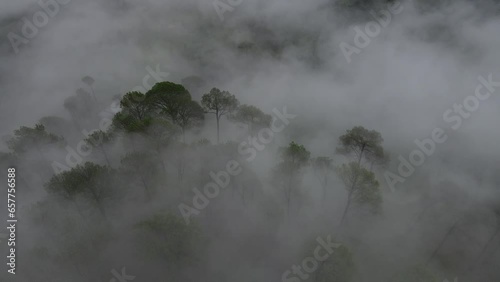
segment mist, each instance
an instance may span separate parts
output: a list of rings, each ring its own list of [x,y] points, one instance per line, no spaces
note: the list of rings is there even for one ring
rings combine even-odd
[[[0,275],[0,281],[52,282],[61,281],[262,281],[369,282],[500,281],[500,191],[498,131],[500,83],[500,2],[495,0],[468,1],[299,0],[172,0],[168,1],[90,0],[25,0],[0,3],[0,144],[0,159],[6,188],[1,194],[1,217],[8,228],[11,204],[15,202],[15,235],[7,228],[0,232],[0,249],[6,263]],[[225,95],[226,109],[215,108],[213,99]],[[11,236],[15,237],[15,265],[11,256]],[[318,260],[317,249],[327,257]]]

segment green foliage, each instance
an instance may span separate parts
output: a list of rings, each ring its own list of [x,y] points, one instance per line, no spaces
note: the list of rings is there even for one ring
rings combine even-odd
[[[310,152],[302,145],[296,143],[292,141],[287,147],[283,147],[280,149],[281,153],[281,157],[282,161],[278,164],[275,171],[278,178],[284,178],[288,179],[292,177],[298,173],[301,168],[309,164]]]
[[[154,85],[152,89],[146,93],[146,97],[149,102],[150,103],[163,114],[167,115],[175,124],[178,121],[181,109],[185,107],[191,100],[191,96],[187,89],[184,88],[184,86],[170,82],[161,82]]]
[[[340,282],[348,282],[353,281],[353,278],[356,271],[356,267],[353,258],[352,254],[346,246],[342,245],[334,250],[332,254],[326,261],[321,264],[316,273],[316,277],[315,282],[329,282],[333,281]]]
[[[108,167],[95,164],[87,161],[84,165],[79,165],[69,171],[66,171],[52,177],[45,185],[48,192],[61,196],[66,199],[73,200],[78,196],[80,196],[87,200],[98,208],[102,214],[105,214],[104,209],[105,202],[114,196],[113,185],[117,185],[117,179],[113,170]]]
[[[391,282],[437,282],[439,281],[435,274],[433,273],[428,269],[423,266],[418,265],[418,266],[413,267],[408,269],[401,273],[397,274],[394,278],[389,281]]]
[[[129,115],[133,116],[134,119],[138,120],[142,120],[146,119],[151,116],[151,112],[152,108],[150,103],[146,99],[146,95],[140,92],[133,91],[128,93],[123,96],[120,102],[120,106],[125,113]]]
[[[238,107],[235,113],[229,116],[231,120],[242,123],[248,126],[250,134],[255,134],[258,130],[262,128],[269,127],[272,120],[271,115],[267,115],[255,106],[247,105],[245,104]]]
[[[355,202],[361,205],[368,205],[371,207],[372,211],[376,213],[380,211],[382,201],[382,197],[379,188],[379,184],[375,177],[374,173],[367,170],[355,162],[352,162],[348,164],[344,164],[338,168],[338,173],[344,184],[349,194]]]
[[[289,215],[290,211],[290,205],[294,188],[300,184],[300,170],[309,163],[310,153],[303,145],[300,145],[292,141],[287,147],[281,148],[281,161],[274,170],[274,182],[283,188],[285,197],[287,214]]]
[[[169,82],[161,82],[156,84],[151,90],[146,93],[146,100],[156,109],[162,114],[166,116],[175,124],[181,127],[183,131],[189,127],[199,125],[204,119],[204,112],[202,107],[197,102],[192,100],[189,92],[182,85]]]
[[[181,218],[166,212],[165,214],[157,214],[146,220],[142,221],[135,225],[138,237],[138,242],[143,246],[143,250],[148,257],[152,259],[161,258],[171,266],[175,266],[188,264],[196,260],[196,257],[199,252],[201,240],[199,228],[192,224],[188,224]]]
[[[341,244],[330,253],[324,262],[318,262],[319,265],[317,270],[310,274],[310,278],[305,281],[322,282],[329,282],[333,281],[337,282],[349,282],[353,280],[354,275],[356,272],[356,267],[352,253],[347,246]],[[315,240],[309,243],[306,248],[301,257],[313,257],[315,249],[318,247],[318,242]],[[325,250],[321,250],[321,255],[328,254]],[[333,242],[335,242],[334,238]]]
[[[361,126],[357,126],[349,130],[343,135],[339,139],[340,147],[337,148],[337,152],[345,155],[353,154],[360,163],[362,157],[366,155],[370,155],[370,159],[378,159],[383,158],[384,151],[381,145],[383,141],[380,133],[374,130],[370,131]]]
[[[151,123],[152,119],[153,111],[151,103],[148,101],[146,101],[146,95],[139,92],[130,92],[123,96],[120,102],[121,110],[120,112],[115,114],[112,124],[115,128],[129,132],[142,132],[146,130]]]
[[[44,126],[41,124],[36,124],[34,128],[23,126],[18,129],[14,131],[14,136],[6,142],[8,147],[14,152],[19,154],[24,153],[28,151],[34,147],[38,148],[41,146],[52,144],[63,144],[64,139],[46,131]]]
[[[84,141],[90,146],[96,147],[100,147],[107,143],[108,143],[113,140],[113,134],[108,132],[105,132],[101,130],[97,130],[88,135],[88,136]]]
[[[281,157],[284,163],[286,163],[290,169],[297,169],[308,164],[310,157],[310,152],[302,145],[296,143],[293,141],[286,147],[281,149]]]
[[[178,117],[175,123],[180,126],[183,130],[190,127],[195,126],[200,126],[204,119],[204,111],[202,107],[195,101],[189,101],[181,107],[178,112]]]
[[[152,118],[149,117],[141,120],[135,118],[135,117],[124,112],[117,112],[113,118],[112,123],[112,124],[115,129],[122,130],[128,132],[144,132],[152,122]]]
[[[216,118],[217,126],[217,143],[219,143],[220,135],[219,130],[220,132],[219,126],[220,118],[225,115],[231,113],[235,111],[239,105],[239,102],[236,97],[227,91],[221,91],[216,88],[212,88],[209,93],[203,95],[201,104],[206,112],[209,113],[215,114]]]
[[[203,107],[206,112],[215,114],[217,119],[226,114],[231,113],[236,110],[239,105],[239,102],[236,97],[227,91],[222,91],[217,88],[212,88],[209,93],[203,95],[201,103]]]

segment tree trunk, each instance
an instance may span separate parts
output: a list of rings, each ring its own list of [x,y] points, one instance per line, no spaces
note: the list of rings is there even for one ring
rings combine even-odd
[[[220,117],[218,116],[216,117],[217,129],[217,144],[221,143],[220,142],[220,126],[219,128]]]
[[[358,160],[358,165],[362,164],[361,163],[362,157],[365,147],[365,145],[363,145],[361,149],[361,150]]]
[[[352,196],[353,190],[351,190],[348,195],[347,203],[345,208],[340,222],[339,227],[340,228],[342,227],[344,222],[350,206],[352,201]]]

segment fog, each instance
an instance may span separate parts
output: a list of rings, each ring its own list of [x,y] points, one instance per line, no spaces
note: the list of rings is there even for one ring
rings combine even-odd
[[[4,263],[0,281],[52,282],[59,281],[337,281],[341,282],[404,281],[499,281],[500,241],[499,139],[500,96],[500,2],[495,0],[468,1],[266,0],[175,0],[163,1],[95,0],[25,1],[4,1],[0,5],[0,137],[0,163],[7,179],[7,168],[16,168],[16,247],[15,276]],[[166,81],[183,85],[206,112],[194,123],[196,108],[189,108],[192,119],[184,126],[161,101]],[[215,87],[234,95],[240,105],[221,117],[218,144],[216,116],[208,111],[203,97]],[[127,117],[124,95],[132,91],[143,92],[152,122],[130,124],[116,117],[121,113]],[[384,138],[368,151],[342,153],[342,136],[361,127]],[[311,271],[296,272],[295,265],[307,269],[303,261],[328,239],[340,245]],[[226,186],[209,198],[203,188],[222,174],[229,176]],[[101,129],[105,140],[82,153],[87,134]],[[1,218],[8,227],[8,182],[1,194]],[[256,119],[247,120],[241,105],[251,105],[261,110]],[[0,250],[8,264],[11,251],[7,239],[1,237]],[[368,193],[349,200],[359,176],[366,181],[356,192]],[[332,158],[331,166],[318,168],[318,157]],[[43,129],[22,135],[22,127],[33,128],[43,123]],[[40,2],[53,4],[45,11]],[[204,192],[205,201],[193,189]],[[76,177],[76,170],[89,169]],[[383,158],[376,154],[383,147]]]

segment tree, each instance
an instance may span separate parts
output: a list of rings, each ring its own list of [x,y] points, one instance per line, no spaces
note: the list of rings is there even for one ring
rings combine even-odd
[[[348,193],[346,206],[341,219],[340,226],[343,224],[349,209],[353,200],[361,204],[369,204],[372,208],[373,213],[379,211],[382,198],[378,188],[379,184],[374,174],[367,170],[362,165],[363,158],[372,164],[376,162],[383,163],[387,158],[381,145],[383,141],[380,133],[374,130],[368,130],[361,126],[356,126],[349,130],[339,138],[340,147],[336,149],[337,153],[343,154],[349,156],[353,156],[356,161],[351,163],[342,165],[338,170],[339,175],[345,184]]]
[[[13,137],[6,141],[8,147],[16,154],[21,154],[27,152],[34,146],[39,152],[42,156],[41,147],[45,145],[56,144],[60,144],[64,139],[51,133],[47,132],[42,124],[36,124],[33,128],[22,126],[18,129],[14,131],[14,137]]]
[[[312,160],[312,166],[314,170],[320,179],[323,191],[323,198],[322,196],[323,204],[326,197],[326,188],[328,184],[328,177],[330,173],[334,170],[333,164],[333,160],[331,158],[327,157],[318,157]]]
[[[355,202],[361,205],[369,205],[374,213],[379,212],[382,201],[382,198],[379,189],[379,184],[375,177],[374,173],[367,170],[354,161],[348,164],[344,164],[338,169],[338,173],[345,185],[347,192],[348,192],[347,203],[343,213],[340,225],[341,227],[352,203]]]
[[[146,95],[139,92],[129,92],[123,96],[120,102],[121,111],[115,114],[113,121],[113,125],[115,128],[123,130],[127,132],[141,132],[145,131],[152,121],[153,117],[152,118],[153,112],[152,105],[146,100]]]
[[[185,140],[185,131],[189,126],[197,125],[204,120],[204,113],[202,107],[197,102],[192,100],[189,92],[182,85],[171,82],[161,82],[154,85],[152,89],[146,93],[146,98],[153,107],[158,110],[160,114],[166,115],[172,122],[180,127],[183,133],[183,140]]]
[[[236,97],[227,91],[221,91],[216,88],[212,88],[209,93],[203,95],[201,104],[206,112],[210,113],[215,114],[217,126],[217,143],[221,142],[220,141],[220,118],[226,114],[230,114],[236,110],[239,104],[239,102]]]
[[[384,167],[385,166],[389,164],[390,160],[390,158],[388,154],[384,153],[382,147],[380,147],[371,152],[367,152],[365,155],[366,160],[370,165],[368,170],[373,171],[373,167],[376,165]]]
[[[183,140],[185,143],[185,131],[189,128],[195,126],[200,126],[204,119],[204,112],[202,107],[195,101],[189,101],[180,108],[179,112],[179,116],[177,121],[177,125],[179,125],[182,131]]]
[[[84,165],[79,165],[72,169],[53,176],[45,186],[49,193],[57,194],[68,200],[75,201],[77,196],[81,196],[97,208],[104,217],[106,216],[105,207],[106,203],[114,196],[113,185],[117,185],[117,179],[113,170],[106,166],[101,166],[87,161]]]
[[[345,245],[341,245],[335,249],[333,253],[324,261],[320,263],[317,271],[313,274],[315,282],[328,282],[332,281],[341,282],[348,282],[353,281],[354,275],[356,271],[356,268],[351,251]]]
[[[337,148],[337,153],[348,155],[352,155],[356,158],[359,165],[361,165],[362,158],[369,154],[371,160],[379,159],[384,157],[384,151],[381,145],[383,141],[380,133],[374,130],[370,131],[361,126],[357,126],[349,130],[347,130],[346,134],[342,135],[339,140],[341,146]]]
[[[43,149],[44,149],[48,146],[62,146],[65,142],[63,137],[57,136],[53,134],[46,131],[45,127],[41,124],[36,124],[33,128],[22,126],[18,129],[14,131],[14,136],[6,141],[7,146],[11,150],[17,155],[21,155],[31,151],[31,150],[35,149],[39,157],[40,161],[42,161],[45,167],[50,167],[50,163],[43,153]],[[42,175],[39,176],[43,179]]]
[[[269,127],[272,120],[271,115],[266,114],[256,107],[249,105],[242,105],[237,108],[235,113],[229,116],[231,120],[245,124],[249,129],[249,133],[254,136],[259,128]]]
[[[289,215],[291,196],[293,189],[294,184],[298,183],[298,178],[301,168],[308,164],[310,156],[310,152],[302,145],[300,145],[292,141],[287,147],[281,149],[281,157],[282,161],[278,165],[275,172],[279,182],[280,182],[284,189],[285,195],[287,215]]]

